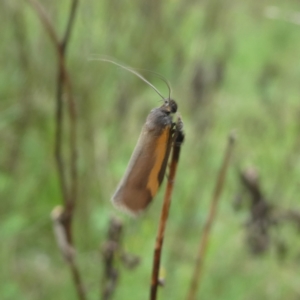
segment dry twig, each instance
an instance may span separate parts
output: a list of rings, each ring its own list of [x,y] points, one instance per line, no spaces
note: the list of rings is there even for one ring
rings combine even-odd
[[[65,232],[66,242],[73,249],[72,230],[72,218],[77,196],[77,135],[76,112],[75,100],[74,100],[70,78],[67,70],[65,61],[66,51],[74,21],[76,11],[78,4],[78,0],[72,0],[70,8],[70,11],[65,33],[61,41],[59,39],[55,31],[52,23],[46,12],[39,2],[35,0],[26,0],[33,8],[36,12],[53,43],[58,56],[58,69],[57,80],[56,103],[56,124],[55,147],[55,156],[57,164],[60,184],[63,196],[64,208],[59,219]],[[70,141],[69,147],[71,159],[70,160],[69,172],[66,175],[66,165],[64,162],[62,151],[63,133],[63,91],[65,87],[68,107],[68,111],[70,124],[70,131],[69,135]],[[74,256],[70,256],[69,263],[74,282],[76,287],[79,299],[83,300],[86,299],[85,293],[79,271],[74,260]]]
[[[155,246],[153,264],[152,274],[152,278],[150,292],[150,299],[155,300],[157,296],[157,288],[159,284],[159,277],[158,279],[159,274],[160,262],[165,230],[168,217],[171,200],[171,196],[173,189],[174,181],[180,153],[181,145],[184,139],[184,133],[180,130],[177,136],[173,146],[171,163],[170,164],[170,173],[168,179],[163,205],[161,213],[159,226]],[[177,123],[180,124],[181,120]]]
[[[116,288],[118,282],[119,274],[118,270],[116,266],[116,262],[118,258],[118,255],[122,247],[121,243],[123,230],[123,224],[118,218],[112,217],[110,221],[109,227],[107,235],[107,239],[102,247],[102,253],[104,270],[103,279],[102,300],[108,300],[112,298]]]
[[[206,253],[209,237],[214,220],[216,215],[219,199],[224,185],[226,174],[229,164],[234,144],[235,138],[233,134],[231,134],[228,140],[228,144],[223,160],[221,168],[219,172],[214,191],[211,202],[209,214],[206,221],[203,231],[199,246],[199,250],[197,256],[196,263],[188,295],[187,299],[192,300],[196,299],[196,293],[199,288],[202,270],[204,258]]]
[[[241,183],[242,191],[236,198],[234,204],[234,208],[239,209],[245,201],[249,206],[249,218],[245,224],[248,246],[252,254],[257,255],[263,254],[273,246],[279,255],[279,258],[283,258],[285,255],[288,248],[278,229],[283,225],[288,224],[295,226],[297,229],[300,228],[300,212],[296,209],[286,209],[276,206],[272,200],[264,193],[258,169],[254,166],[250,166],[239,172],[239,176]],[[244,197],[245,192],[249,197]]]
[[[125,252],[122,244],[123,236],[123,222],[116,217],[111,217],[109,222],[109,226],[106,239],[101,248],[103,265],[103,271],[101,297],[102,300],[107,300],[112,299],[115,293],[121,275],[121,271],[120,267],[122,264],[125,268],[133,270],[136,266],[137,267],[141,259],[135,255]]]

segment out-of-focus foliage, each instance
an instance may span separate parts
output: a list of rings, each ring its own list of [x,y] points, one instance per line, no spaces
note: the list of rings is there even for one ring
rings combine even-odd
[[[172,84],[172,95],[177,100],[185,125],[186,139],[182,152],[165,241],[162,263],[165,270],[166,285],[160,292],[159,299],[185,299],[190,281],[201,232],[228,134],[233,129],[237,129],[238,139],[235,155],[218,211],[218,217],[213,229],[200,292],[207,299],[300,299],[299,273],[300,237],[292,227],[281,228],[288,247],[284,260],[280,260],[272,248],[262,256],[252,257],[247,247],[243,225],[247,219],[247,212],[235,212],[231,206],[239,187],[238,170],[250,164],[259,168],[264,191],[272,205],[287,209],[299,207],[300,181],[300,4],[295,1],[264,1],[177,1],[81,1],[68,51],[68,64],[78,108],[79,150],[79,197],[74,224],[74,234],[78,261],[90,299],[99,299],[102,267],[99,247],[103,243],[110,216],[117,213],[110,203],[110,198],[124,171],[144,121],[151,108],[159,105],[159,96],[149,87],[132,75],[109,64],[88,60],[93,55],[107,55],[132,66],[151,70],[164,75]],[[77,299],[69,272],[55,244],[49,215],[53,207],[62,203],[54,157],[56,53],[36,14],[24,1],[2,0],[0,4],[0,198],[0,236],[2,244],[0,254],[0,299]],[[148,295],[153,251],[164,186],[144,216],[135,220],[119,214],[125,221],[124,246],[128,252],[139,255],[142,263],[134,270],[122,269],[115,299],[146,299]],[[54,23],[57,31],[61,33],[67,20],[69,1],[50,1],[42,0],[43,4]],[[167,96],[167,88],[154,75],[144,74]]]

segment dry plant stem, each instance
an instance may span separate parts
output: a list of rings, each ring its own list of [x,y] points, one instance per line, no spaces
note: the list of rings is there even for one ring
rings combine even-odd
[[[62,128],[63,101],[62,96],[63,86],[66,81],[64,78],[65,73],[67,76],[68,92],[68,108],[70,123],[70,150],[71,154],[70,169],[70,187],[68,197],[64,198],[66,211],[66,220],[67,218],[66,226],[67,234],[70,242],[72,243],[71,226],[73,211],[76,203],[77,193],[77,136],[76,107],[72,92],[71,85],[65,63],[65,55],[74,21],[76,11],[78,4],[78,0],[73,0],[71,3],[69,18],[67,24],[65,34],[57,49],[57,51],[62,62],[59,66],[57,81],[57,107],[56,118],[57,122],[56,137],[56,153],[62,158],[62,141],[61,136]]]
[[[56,127],[55,150],[55,154],[59,175],[61,179],[61,188],[66,209],[68,214],[67,218],[71,221],[66,222],[66,226],[68,234],[68,239],[72,242],[71,226],[72,212],[75,205],[71,203],[75,201],[68,191],[64,164],[62,156],[62,143],[63,121],[63,85],[65,81],[64,76],[66,73],[70,89],[71,87],[68,75],[65,64],[65,55],[68,42],[70,35],[75,13],[77,4],[77,1],[73,1],[65,35],[61,43],[57,39],[56,47],[60,62],[57,75],[56,113]],[[71,93],[71,102],[68,100],[69,106],[69,113],[71,121],[71,141],[72,139],[72,129],[73,125],[72,119],[73,111],[74,109],[74,117],[75,115],[74,104],[72,104],[72,91],[70,90]],[[74,161],[74,158],[72,154],[71,158],[71,162],[76,161],[76,156]],[[70,145],[72,150],[74,148]]]
[[[155,246],[153,262],[152,275],[150,294],[150,299],[155,300],[157,297],[157,289],[159,282],[159,277],[158,279],[159,274],[161,255],[164,237],[164,234],[167,222],[171,200],[171,196],[173,189],[174,181],[180,153],[181,145],[184,137],[182,133],[183,132],[179,132],[176,141],[173,146],[171,162],[170,167],[170,173],[168,179],[166,190],[164,198],[163,207],[161,213],[159,226]]]
[[[65,55],[74,20],[78,2],[78,0],[72,0],[71,5],[70,12],[65,34],[61,42],[60,41],[56,34],[53,26],[47,14],[42,6],[35,0],[26,0],[34,9],[51,39],[54,45],[58,55],[58,67],[56,101],[57,102],[56,117],[55,155],[58,169],[60,185],[61,187],[65,209],[64,212],[64,225],[68,242],[71,246],[73,245],[72,236],[72,218],[77,196],[77,127],[75,102],[73,96],[70,78],[66,66],[65,59]],[[66,172],[65,173],[66,167],[64,163],[62,152],[63,128],[63,97],[62,95],[65,87],[67,97],[68,111],[70,123],[70,143],[69,147],[71,156],[69,174],[70,188],[68,188],[68,182]],[[75,263],[74,258],[72,258],[69,263],[73,280],[77,290],[78,298],[82,300],[86,299],[85,293],[79,271]]]
[[[221,193],[223,189],[227,171],[232,153],[235,140],[233,133],[229,136],[227,148],[224,156],[221,168],[219,172],[214,191],[211,202],[209,214],[204,227],[202,236],[200,241],[198,255],[197,253],[196,263],[190,287],[189,292],[187,299],[192,300],[196,299],[196,295],[200,285],[201,279],[202,269],[207,247],[212,226],[216,215],[218,203],[220,198]]]
[[[69,263],[73,280],[74,283],[76,288],[78,299],[83,300],[87,299],[86,294],[86,292],[84,288],[79,270],[74,260],[75,259],[71,259],[70,263]]]
[[[101,296],[101,300],[108,300],[112,299],[118,284],[119,278],[118,257],[122,247],[123,223],[119,219],[115,217],[111,217],[107,234],[106,240],[102,247],[102,255],[104,272],[103,273],[103,280]]]
[[[79,0],[74,0],[71,5],[70,15],[65,36],[61,42],[59,41],[52,24],[47,14],[42,6],[35,0],[26,0],[34,8],[53,43],[57,51],[59,67],[57,79],[57,92],[56,96],[57,100],[56,123],[55,152],[59,175],[60,183],[63,195],[63,199],[66,209],[67,219],[71,218],[73,208],[75,203],[77,182],[77,176],[76,161],[77,157],[76,142],[76,113],[75,106],[70,79],[65,62],[65,51],[70,34],[78,1]],[[62,155],[62,135],[63,113],[63,103],[62,98],[63,86],[65,87],[67,96],[68,110],[70,121],[70,137],[71,159],[71,166],[70,170],[71,186],[70,193],[67,184],[67,180],[65,172],[65,168]],[[68,229],[68,235],[71,241],[70,225]]]

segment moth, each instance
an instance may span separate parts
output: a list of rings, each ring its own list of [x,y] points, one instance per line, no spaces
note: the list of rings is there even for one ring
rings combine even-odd
[[[164,80],[169,89],[169,98],[164,98],[158,90],[148,81],[141,75],[132,68],[128,67],[107,59],[100,59],[115,64],[133,73],[152,87],[163,99],[163,104],[159,107],[152,109],[148,115],[128,164],[126,171],[111,199],[114,205],[132,215],[137,215],[145,210],[155,196],[164,178],[171,149],[173,143],[177,132],[182,129],[182,123],[181,119],[176,123],[173,122],[173,116],[177,111],[177,105],[175,101],[170,98],[171,90],[168,82]],[[157,75],[163,79],[158,73]]]

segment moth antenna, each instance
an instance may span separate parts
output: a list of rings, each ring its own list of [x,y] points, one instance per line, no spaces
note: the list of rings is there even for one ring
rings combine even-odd
[[[112,60],[104,58],[91,58],[88,60],[97,60],[111,63],[120,67],[132,73],[138,77],[146,83],[156,91],[159,96],[163,99],[165,99],[165,98],[154,85],[153,85],[146,79],[140,74],[132,68],[128,67],[127,67]]]
[[[139,68],[127,67],[130,69],[134,70],[138,70],[148,72],[153,74],[160,78],[167,86],[168,87],[169,95],[168,99],[170,99],[172,91],[171,86],[169,82],[165,77],[158,73],[157,72],[146,69]]]

